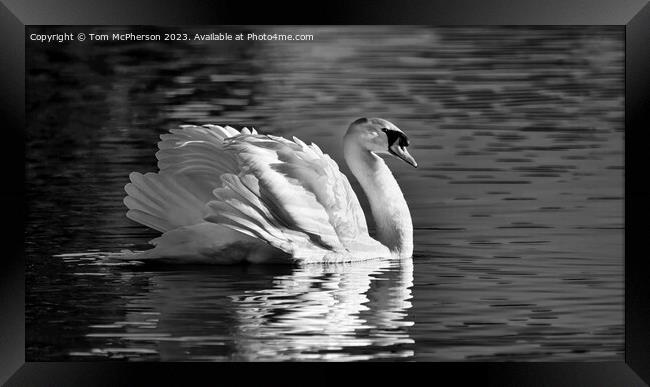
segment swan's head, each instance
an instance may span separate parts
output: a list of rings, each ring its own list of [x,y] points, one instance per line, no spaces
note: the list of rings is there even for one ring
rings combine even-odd
[[[408,138],[405,133],[392,123],[386,120],[379,118],[360,118],[353,122],[346,133],[344,139],[345,143],[355,143],[364,149],[377,154],[386,154],[394,156],[417,168],[417,163],[414,158],[410,155],[407,149],[410,143]]]

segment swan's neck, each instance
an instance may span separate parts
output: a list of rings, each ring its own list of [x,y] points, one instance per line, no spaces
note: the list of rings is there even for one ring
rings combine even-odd
[[[396,180],[382,158],[356,144],[344,144],[344,155],[347,163],[352,173],[358,180],[368,198],[377,229],[377,239],[383,244],[388,247],[393,255],[401,257],[411,257],[413,249],[413,229],[411,216],[402,192]]]

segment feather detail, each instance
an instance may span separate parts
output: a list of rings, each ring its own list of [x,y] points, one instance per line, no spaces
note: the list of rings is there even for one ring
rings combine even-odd
[[[125,205],[129,208],[127,215],[130,219],[162,232],[168,231],[174,228],[195,224],[201,222],[204,214],[203,207],[204,203],[187,188],[193,187],[188,180],[186,185],[180,184],[187,180],[180,177],[172,177],[165,175],[152,173],[142,174],[135,172],[130,174],[131,182],[124,187],[128,195],[124,200]]]

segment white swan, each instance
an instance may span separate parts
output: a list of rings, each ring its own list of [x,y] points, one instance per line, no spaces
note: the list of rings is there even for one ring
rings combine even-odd
[[[128,256],[137,260],[152,259],[216,263],[293,261],[302,263],[354,261],[382,257],[411,257],[413,249],[413,228],[409,209],[397,182],[379,154],[393,155],[417,168],[417,164],[406,148],[410,145],[407,136],[393,124],[381,118],[361,118],[351,123],[344,137],[344,158],[367,195],[377,227],[377,240],[369,235],[365,217],[358,200],[347,179],[339,170],[337,164],[314,144],[308,145],[293,136],[293,141],[277,136],[263,135],[244,127],[240,132],[228,126],[184,126],[162,135],[157,154],[159,172],[142,174],[133,171],[125,188],[127,195],[123,201],[129,209],[127,218],[164,233],[150,242],[155,248]]]

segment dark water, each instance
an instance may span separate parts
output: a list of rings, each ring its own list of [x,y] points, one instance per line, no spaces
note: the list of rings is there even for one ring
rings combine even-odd
[[[28,85],[27,180],[29,215],[26,232],[27,280],[27,360],[313,360],[564,361],[623,360],[623,27],[503,28],[303,28],[260,28],[263,32],[314,33],[313,42],[116,42],[28,43]],[[186,267],[106,265],[102,253],[146,248],[146,242],[157,234],[124,218],[123,188],[131,171],[154,171],[157,136],[182,123],[211,123],[254,126],[264,132],[297,137],[316,143],[343,166],[340,139],[350,121],[363,116],[379,116],[393,121],[409,135],[420,169],[389,161],[405,193],[416,226],[414,259],[400,261],[375,261],[335,266],[286,266]],[[33,29],[33,33],[91,31],[77,28]]]

